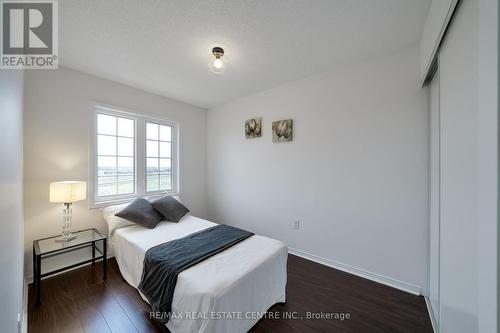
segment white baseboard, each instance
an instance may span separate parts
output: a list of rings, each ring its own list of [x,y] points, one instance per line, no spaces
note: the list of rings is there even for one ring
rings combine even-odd
[[[351,274],[377,282],[418,296],[422,295],[422,288],[418,286],[412,284],[388,277],[362,269],[358,268],[335,261],[318,256],[299,250],[291,248],[288,248],[290,254],[296,255],[303,258],[328,266]]]
[[[426,295],[425,297],[425,301],[428,312],[431,322],[433,330],[434,333],[439,333],[439,331],[435,317],[431,307],[430,300]]]

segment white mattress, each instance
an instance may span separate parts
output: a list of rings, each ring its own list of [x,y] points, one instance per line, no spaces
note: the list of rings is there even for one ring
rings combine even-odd
[[[226,250],[180,273],[177,281],[172,304],[172,313],[180,316],[171,318],[167,326],[172,333],[214,332],[221,333],[247,332],[259,319],[259,313],[263,313],[276,303],[285,301],[287,249],[283,242],[261,236],[255,235]],[[137,289],[142,275],[144,254],[147,250],[156,245],[185,236],[191,233],[216,225],[209,221],[187,215],[179,223],[161,222],[155,229],[146,229],[137,225],[124,227],[116,230],[112,237],[114,252],[122,275],[129,284]]]

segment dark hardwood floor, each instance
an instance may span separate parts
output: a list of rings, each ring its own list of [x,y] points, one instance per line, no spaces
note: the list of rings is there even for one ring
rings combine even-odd
[[[251,332],[328,332],[377,333],[398,332],[432,333],[432,328],[423,297],[419,297],[291,255],[288,264],[287,303],[273,306],[270,310],[276,318],[263,318],[252,328]],[[166,328],[149,318],[150,306],[142,300],[135,289],[127,284],[121,277],[115,259],[110,259],[108,267],[108,278],[105,283],[101,280],[101,265],[83,267],[42,281],[41,297],[42,305],[34,307],[34,292],[32,284],[29,288],[28,332],[38,333],[102,332],[169,332]],[[306,319],[307,312],[322,313],[349,313],[350,319],[341,320],[327,319]],[[304,319],[282,319],[284,313]]]

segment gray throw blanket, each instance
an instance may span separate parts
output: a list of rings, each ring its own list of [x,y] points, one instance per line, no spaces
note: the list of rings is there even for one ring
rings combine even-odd
[[[154,311],[162,315],[154,317],[162,323],[167,323],[170,317],[172,301],[178,275],[184,270],[195,265],[200,262],[240,242],[253,235],[253,233],[234,227],[226,225],[219,225],[191,234],[185,237],[164,243],[151,248],[147,251],[145,255],[141,280],[138,288],[141,292],[148,300]]]

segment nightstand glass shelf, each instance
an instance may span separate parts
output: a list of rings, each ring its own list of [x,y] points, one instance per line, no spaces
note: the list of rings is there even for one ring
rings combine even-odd
[[[62,237],[60,235],[37,240],[33,241],[33,271],[35,291],[35,303],[40,305],[40,298],[41,278],[55,274],[82,265],[89,263],[95,264],[95,261],[102,259],[103,279],[106,279],[107,251],[106,237],[96,229],[92,228],[74,232],[73,235],[77,237],[69,241],[61,241]],[[92,258],[74,263],[55,270],[43,273],[41,265],[43,259],[82,249],[87,247],[91,247],[92,253]],[[99,242],[101,246],[101,250],[97,245]],[[96,250],[100,255],[96,257]]]
[[[62,236],[56,236],[38,240],[35,240],[35,249],[37,250],[37,254],[45,255],[50,253],[67,249],[81,245],[105,239],[106,237],[101,234],[100,232],[95,229],[88,229],[72,233],[76,238],[70,241],[62,242]]]

